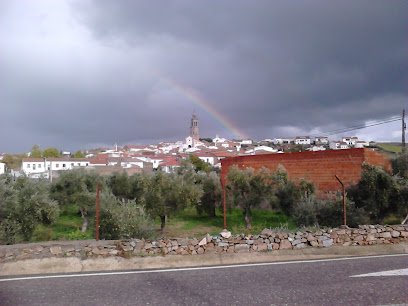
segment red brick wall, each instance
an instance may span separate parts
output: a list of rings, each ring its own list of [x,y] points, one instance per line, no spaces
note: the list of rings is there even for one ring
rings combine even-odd
[[[222,168],[221,173],[221,181],[225,182],[229,167],[236,165],[241,168],[245,168],[250,167],[255,169],[259,169],[263,167],[276,171],[280,165],[286,169],[290,180],[297,181],[304,179],[312,182],[316,189],[317,193],[321,195],[330,192],[341,191],[341,186],[334,176],[336,175],[342,180],[346,187],[356,183],[360,180],[361,176],[362,165],[364,162],[381,167],[390,172],[391,168],[390,161],[383,155],[370,149],[350,149],[346,150],[332,150],[313,152],[302,152],[278,154],[270,154],[247,156],[243,156],[221,159]]]

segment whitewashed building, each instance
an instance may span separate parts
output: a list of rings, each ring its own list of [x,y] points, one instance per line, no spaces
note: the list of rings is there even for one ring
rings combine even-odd
[[[332,149],[334,150],[341,149],[349,149],[350,147],[348,143],[341,141],[332,141],[329,146],[331,150]]]
[[[328,137],[324,136],[318,136],[320,137],[315,137],[314,143],[317,145],[325,145],[329,144],[329,140]]]
[[[275,138],[273,141],[274,144],[276,145],[289,144],[293,143],[294,140],[291,138]]]
[[[311,140],[309,136],[299,136],[295,138],[294,143],[297,145],[309,145],[311,144]]]
[[[358,142],[357,140],[354,146],[356,148],[361,148],[368,147],[370,145],[368,141],[359,140]]]
[[[270,153],[277,153],[278,151],[278,150],[268,146],[264,146],[264,145],[262,146],[258,146],[252,149],[245,151],[245,154],[256,154],[257,152]]]
[[[348,144],[348,145],[353,147],[354,145],[355,147],[356,142],[359,140],[358,137],[352,136],[354,137],[342,137],[342,142],[344,142]]]
[[[0,163],[0,175],[5,173],[5,163]]]
[[[34,175],[48,174],[49,171],[54,171],[71,170],[75,168],[88,167],[90,163],[88,159],[82,158],[71,158],[65,157],[67,158],[24,158],[22,161],[22,170],[25,174],[29,176]]]
[[[205,152],[203,153],[194,153],[192,154],[198,157],[198,158],[207,163],[211,165],[212,166],[214,166],[218,160],[216,156],[210,153],[205,153]]]
[[[250,139],[245,139],[239,142],[241,145],[252,145],[253,143],[254,142]]]
[[[217,134],[216,137],[212,139],[213,143],[215,144],[219,143],[223,143],[227,141],[227,139],[219,137]]]

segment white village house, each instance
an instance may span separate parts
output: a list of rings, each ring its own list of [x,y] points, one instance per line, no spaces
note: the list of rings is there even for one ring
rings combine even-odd
[[[309,136],[299,136],[295,138],[294,143],[297,145],[309,145],[311,144],[311,140]]]
[[[330,142],[330,146],[329,144],[330,149],[336,150],[341,149],[349,149],[350,147],[348,143],[340,141],[334,141]]]
[[[28,176],[37,176],[37,177],[42,175],[47,176],[49,171],[53,171],[70,170],[75,168],[84,167],[88,167],[90,163],[88,159],[84,158],[75,158],[63,157],[61,158],[24,158],[22,161],[22,171]]]

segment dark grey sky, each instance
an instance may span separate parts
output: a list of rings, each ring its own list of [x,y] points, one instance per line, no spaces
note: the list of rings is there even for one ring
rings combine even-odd
[[[188,135],[189,120],[193,111],[199,116],[201,137],[238,137],[237,132],[257,139],[322,133],[345,127],[364,124],[398,115],[408,101],[408,1],[269,1],[223,0],[203,1],[147,1],[89,0],[67,1],[2,0],[0,4],[0,152],[28,151],[34,143],[42,147],[53,146],[66,150],[86,149],[101,144],[143,143],[182,139]],[[372,140],[400,140],[400,122],[348,133]],[[200,101],[188,94],[187,88],[200,96]]]

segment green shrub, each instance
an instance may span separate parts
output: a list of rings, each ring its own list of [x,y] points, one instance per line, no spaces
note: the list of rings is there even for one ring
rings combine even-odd
[[[101,210],[99,231],[101,239],[139,238],[154,238],[155,234],[154,223],[146,213],[142,205],[137,205],[136,201],[121,201],[117,199],[111,194],[103,193],[101,201],[102,206]]]
[[[89,237],[89,233],[85,232],[81,232],[80,230],[78,230],[65,234],[64,238],[67,240],[82,240],[89,239],[92,237]]]
[[[52,228],[44,226],[45,225],[38,225],[35,229],[31,238],[31,241],[48,241],[52,240],[53,236],[53,232]]]
[[[3,219],[0,225],[0,243],[3,244],[13,244],[18,241],[20,240],[21,227],[19,223],[17,221],[10,219],[5,219],[4,221]]]
[[[343,211],[342,200],[317,200],[312,195],[301,199],[294,207],[293,218],[298,226],[318,226],[337,227],[343,224]],[[353,227],[354,227],[360,224],[369,224],[369,218],[363,209],[355,206],[354,202],[347,200],[346,211],[347,225]]]
[[[314,198],[312,197],[308,197],[302,199],[294,205],[293,210],[292,216],[297,226],[315,226],[318,224],[317,209],[317,204]]]

